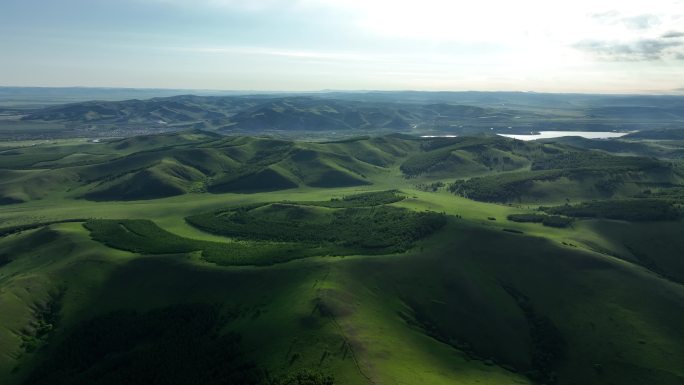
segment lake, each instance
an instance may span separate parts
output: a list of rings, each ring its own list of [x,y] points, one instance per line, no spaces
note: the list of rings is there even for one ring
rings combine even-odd
[[[498,135],[510,138],[527,141],[530,140],[545,139],[572,136],[577,136],[589,139],[599,139],[618,138],[628,134],[629,133],[611,132],[601,132],[579,131],[542,131],[538,134],[524,134],[520,135],[512,134],[498,134]]]

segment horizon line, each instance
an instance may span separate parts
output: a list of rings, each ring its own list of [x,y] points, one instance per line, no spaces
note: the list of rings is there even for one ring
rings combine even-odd
[[[185,91],[216,92],[237,93],[246,95],[271,94],[288,94],[331,93],[390,93],[394,92],[437,93],[512,93],[535,94],[554,94],[577,95],[611,95],[622,96],[629,95],[652,96],[684,96],[684,88],[680,88],[663,91],[658,91],[618,92],[614,91],[610,92],[604,91],[593,92],[585,91],[545,91],[523,90],[485,90],[469,89],[455,90],[405,89],[327,89],[305,90],[251,90],[229,89],[193,88],[149,87],[97,86],[31,86],[9,85],[0,85],[0,88],[35,89],[80,89],[103,90],[126,90],[149,91]]]

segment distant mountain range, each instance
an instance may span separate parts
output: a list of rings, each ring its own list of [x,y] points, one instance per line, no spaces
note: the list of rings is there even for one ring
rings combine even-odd
[[[385,133],[392,132],[469,134],[485,132],[502,133],[526,133],[543,130],[625,131],[679,128],[684,124],[684,96],[621,96],[562,94],[459,92],[408,92],[325,93],[298,95],[277,94],[213,96],[184,95],[146,99],[89,101],[34,108],[0,108],[0,114],[11,117],[0,122],[0,134],[9,120],[13,128],[26,124],[39,127],[43,124],[58,124],[77,132],[87,130],[91,136],[102,132],[116,136],[127,136],[144,132],[162,132],[192,129],[207,129],[225,133],[281,133],[314,132]]]
[[[104,125],[128,126],[143,125],[159,128],[196,128],[246,132],[282,131],[386,130],[395,131],[405,131],[421,127],[443,127],[451,130],[459,125],[480,126],[496,122],[538,118],[543,117],[530,112],[506,109],[441,103],[432,104],[372,102],[366,102],[307,96],[283,97],[212,97],[186,95],[166,98],[156,98],[145,100],[105,101],[93,101],[48,107],[36,110],[22,117],[22,121],[58,122],[81,126]]]

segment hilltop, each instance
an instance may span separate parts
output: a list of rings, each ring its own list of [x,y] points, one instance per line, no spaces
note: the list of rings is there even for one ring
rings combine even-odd
[[[682,365],[684,305],[683,221],[684,175],[677,140],[585,140],[577,138],[525,142],[494,135],[429,138],[400,134],[350,137],[343,140],[305,141],[266,136],[222,135],[213,130],[192,130],[94,141],[68,140],[29,145],[24,142],[7,143],[0,151],[0,370],[2,384],[166,383],[170,384],[353,385],[407,382],[413,384],[684,384]]]
[[[200,192],[219,193],[248,193],[287,190],[304,187],[333,188],[372,185],[378,180],[400,177],[417,183],[438,180],[455,183],[452,191],[474,199],[504,202],[553,202],[558,194],[556,187],[562,185],[565,192],[563,199],[611,198],[631,196],[647,189],[679,184],[683,177],[681,169],[668,162],[641,156],[619,156],[604,152],[551,143],[524,142],[497,136],[450,138],[419,138],[396,135],[328,142],[300,142],[280,139],[236,136],[224,137],[211,132],[192,131],[104,141],[100,143],[20,148],[1,152],[5,177],[0,186],[0,199],[6,203],[30,201],[54,194],[97,201],[152,199]]]

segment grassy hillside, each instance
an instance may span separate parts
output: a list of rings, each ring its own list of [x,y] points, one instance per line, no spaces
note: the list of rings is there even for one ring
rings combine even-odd
[[[445,138],[418,138],[407,136],[363,137],[340,141],[313,143],[254,137],[225,137],[199,131],[181,133],[145,136],[97,143],[69,142],[59,145],[48,145],[20,148],[2,152],[4,180],[0,184],[0,199],[6,204],[42,199],[53,194],[99,201],[153,199],[206,191],[213,193],[250,193],[292,189],[300,187],[337,188],[368,185],[406,178],[422,183],[459,181],[451,187],[452,191],[474,199],[502,202],[518,201],[549,202],[563,190],[567,199],[581,199],[631,196],[649,188],[679,185],[683,171],[677,164],[648,157],[618,155],[557,144],[523,142],[496,136]]]
[[[684,154],[679,143],[673,140],[652,140],[645,138],[652,132],[644,132],[640,134],[631,134],[619,139],[589,139],[578,137],[566,137],[543,140],[547,143],[558,143],[580,148],[588,149],[599,150],[615,154],[673,159],[682,159]],[[655,139],[660,131],[654,130],[652,133]],[[665,130],[674,132],[677,130]]]
[[[627,138],[632,139],[640,139],[663,140],[684,140],[684,129],[671,128],[673,129],[662,129],[643,132],[639,132],[633,133],[628,135]]]
[[[458,180],[449,186],[449,191],[476,200],[495,202],[556,202],[574,200],[599,199],[626,197],[634,196],[646,190],[679,186],[682,182],[684,175],[678,165],[668,162],[645,157],[617,156],[597,151],[580,150],[573,148],[553,148],[533,156],[529,170],[512,172]]]
[[[683,187],[681,169],[676,161],[571,147],[568,143],[527,143],[499,137],[419,138],[402,135],[310,142],[244,136],[228,137],[197,131],[94,142],[70,141],[26,147],[17,144],[0,157],[0,190],[5,200],[0,213],[0,384],[105,384],[116,383],[312,385],[393,384],[684,384],[684,331],[684,267],[681,256]],[[452,108],[434,105],[433,109],[447,115]],[[480,113],[464,108],[452,113]]]

